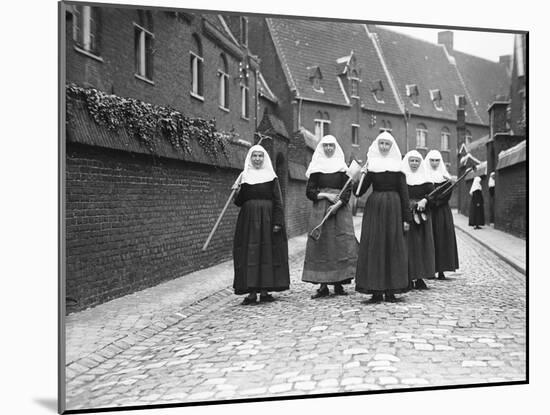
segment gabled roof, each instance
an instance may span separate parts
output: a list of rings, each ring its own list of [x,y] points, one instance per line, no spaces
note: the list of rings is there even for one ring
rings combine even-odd
[[[466,110],[468,112],[468,106],[474,106],[477,112],[484,124],[489,124],[489,119],[488,108],[498,95],[504,96],[508,96],[510,91],[510,78],[504,65],[499,63],[463,53],[458,51],[452,51],[451,54],[455,58],[457,67],[464,81],[470,97]]]
[[[352,50],[358,69],[362,69],[359,94],[363,108],[399,114],[401,113],[389,86],[389,82],[375,49],[366,32],[364,25],[360,24],[323,21],[267,18],[266,22],[290,88],[300,98],[337,105],[350,106],[338,79],[347,62],[341,58],[350,57]],[[380,79],[384,85],[384,104],[377,103],[372,94],[371,83]],[[322,74],[321,86],[323,92],[314,91],[309,68],[317,66]]]
[[[465,95],[466,91],[455,66],[449,58],[443,46],[429,42],[374,25],[367,25],[369,31],[376,34],[383,56],[390,71],[401,99],[411,114],[452,120],[456,120],[457,104],[454,95]],[[466,109],[466,123],[487,124],[476,113],[467,102]],[[416,85],[418,90],[418,106],[413,105],[407,93],[407,85]],[[442,110],[437,110],[431,98],[430,90],[439,90],[441,95],[440,105]],[[488,72],[479,76],[491,77],[492,73]]]

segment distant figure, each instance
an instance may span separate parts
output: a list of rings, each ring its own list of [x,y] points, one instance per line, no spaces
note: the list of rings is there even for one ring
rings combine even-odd
[[[310,229],[314,228],[330,210],[333,214],[324,224],[320,238],[316,240],[308,238],[306,248],[302,280],[314,284],[320,284],[320,288],[312,295],[312,299],[329,296],[328,285],[333,285],[335,295],[347,295],[342,284],[349,284],[354,277],[357,259],[358,245],[354,231],[352,214],[349,204],[352,189],[349,185],[339,198],[338,195],[348,179],[344,153],[334,136],[328,135],[322,138],[316,148],[306,174],[308,180],[306,188],[306,195],[313,203],[309,224]]]
[[[458,252],[453,218],[451,210],[448,202],[451,197],[452,191],[445,191],[451,187],[453,183],[442,159],[441,153],[436,150],[430,150],[423,161],[429,179],[439,191],[433,197],[430,201],[435,250],[435,256],[437,279],[445,280],[444,271],[454,271],[459,268]]]
[[[254,145],[248,152],[245,162],[241,181],[237,185],[237,193],[234,199],[234,203],[241,208],[238,216],[233,244],[234,274],[234,291],[236,295],[249,294],[243,299],[242,305],[248,305],[257,303],[257,293],[260,292],[260,302],[270,302],[274,300],[268,291],[281,291],[289,289],[289,273],[287,237],[285,228],[281,195],[277,177],[274,171],[268,154],[262,146]]]
[[[488,181],[488,185],[490,198],[489,203],[489,223],[494,223],[494,208],[495,186],[496,185],[495,178],[495,172],[491,172]]]
[[[469,218],[469,226],[474,226],[474,229],[481,229],[481,226],[485,225],[484,210],[484,204],[482,192],[481,179],[480,177],[474,177],[472,185],[470,191],[471,199],[470,203]]]

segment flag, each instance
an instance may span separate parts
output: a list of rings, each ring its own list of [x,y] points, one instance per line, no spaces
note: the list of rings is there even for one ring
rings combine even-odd
[[[361,166],[354,160],[353,159],[348,168],[347,175],[355,181],[359,180],[359,179],[361,172]]]

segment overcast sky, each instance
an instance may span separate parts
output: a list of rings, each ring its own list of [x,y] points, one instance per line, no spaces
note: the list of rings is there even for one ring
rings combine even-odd
[[[500,55],[512,54],[514,34],[475,31],[453,30],[454,34],[454,49],[470,54],[491,60],[498,61]],[[418,28],[398,26],[383,26],[389,29],[404,33],[411,36],[429,41],[433,43],[437,43],[437,33],[443,29]]]

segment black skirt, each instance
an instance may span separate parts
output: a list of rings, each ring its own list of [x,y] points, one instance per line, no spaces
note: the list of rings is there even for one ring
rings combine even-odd
[[[238,216],[233,244],[234,274],[234,282],[233,286],[235,294],[243,294],[258,290],[275,291],[288,290],[290,282],[288,260],[288,247],[286,231],[284,228],[274,234],[272,221],[273,209],[273,202],[269,200],[253,199],[243,203]]]
[[[423,221],[419,224],[412,222],[409,230],[406,234],[408,249],[408,272],[410,280],[421,278],[433,278],[435,273],[435,253],[432,224],[431,212],[426,212],[427,220]]]
[[[476,190],[473,194],[471,198],[469,212],[469,226],[480,226],[485,225],[484,207],[483,198],[482,194],[480,190]]]
[[[367,294],[390,293],[396,293],[408,291],[409,283],[407,257],[407,248],[404,234],[400,195],[395,191],[374,191],[367,200],[363,217],[361,237],[356,273],[356,291]]]
[[[454,271],[459,268],[458,254],[454,224],[452,213],[448,203],[443,204],[435,207],[431,210],[432,218],[433,235],[435,250],[435,272]]]

